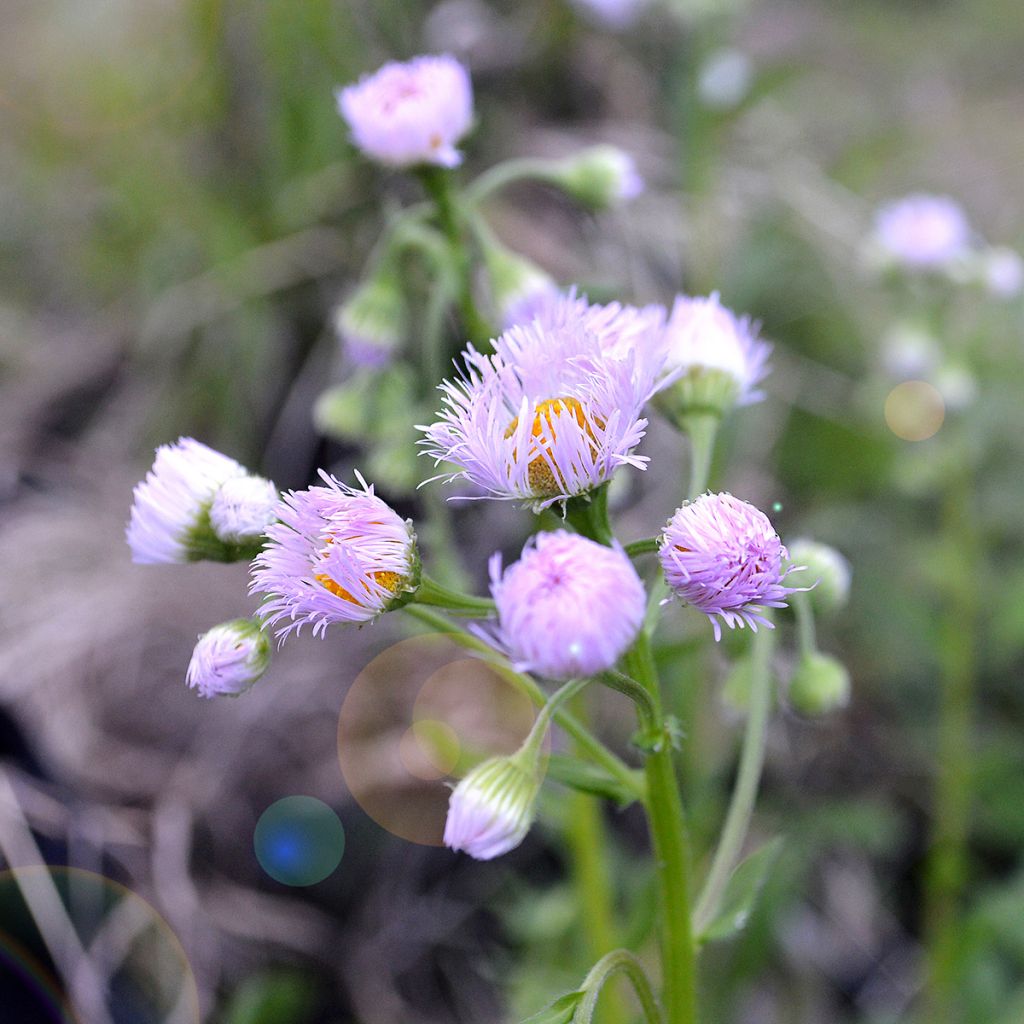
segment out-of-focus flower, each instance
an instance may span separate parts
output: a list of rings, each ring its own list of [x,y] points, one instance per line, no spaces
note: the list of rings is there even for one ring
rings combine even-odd
[[[799,713],[811,717],[823,715],[847,706],[850,698],[851,684],[848,670],[838,659],[818,652],[808,652],[803,655],[790,682],[787,695],[789,703]]]
[[[594,19],[611,29],[618,31],[629,27],[633,24],[644,7],[648,5],[648,0],[572,0],[575,5]]]
[[[934,386],[941,396],[947,412],[961,412],[973,404],[978,394],[978,382],[973,373],[964,364],[948,363],[939,368],[934,377]]]
[[[275,510],[280,497],[277,487],[271,481],[256,476],[247,475],[231,478],[224,482],[214,495],[210,508],[210,521],[214,531],[220,539],[232,543],[241,544],[257,542],[274,520]]]
[[[747,317],[739,317],[720,303],[718,293],[706,298],[676,297],[664,336],[665,352],[664,369],[677,379],[658,393],[658,406],[678,424],[687,414],[697,411],[723,413],[736,404],[745,405],[761,400],[764,396],[757,387],[767,374],[771,345],[758,337],[758,326]]]
[[[749,56],[734,48],[722,48],[711,53],[700,68],[698,79],[698,92],[705,105],[713,109],[726,110],[735,108],[746,98],[752,82],[753,70]]]
[[[528,323],[544,313],[561,295],[558,285],[552,277],[531,261],[498,243],[491,243],[484,250],[485,264],[497,313],[504,329],[520,324]]]
[[[941,347],[935,337],[924,327],[909,320],[897,323],[882,336],[881,343],[881,354],[884,368],[892,377],[903,379],[926,377],[933,371],[941,355]]]
[[[1024,287],[1024,260],[1018,252],[1007,247],[993,247],[980,254],[982,280],[989,293],[998,298],[1011,299],[1019,295]]]
[[[200,696],[210,698],[223,695],[236,696],[248,690],[265,672],[269,665],[271,657],[270,640],[253,619],[237,619],[216,626],[198,637],[186,675],[187,686],[197,690]]]
[[[540,779],[534,759],[514,755],[490,759],[473,768],[458,784],[451,794],[444,833],[444,844],[455,851],[462,851],[479,860],[489,860],[511,851],[523,841],[533,822]]]
[[[659,554],[666,580],[674,596],[704,613],[712,622],[716,640],[721,640],[720,620],[731,628],[747,625],[756,632],[759,624],[772,628],[772,623],[760,613],[767,609],[785,607],[787,597],[797,589],[784,585],[785,576],[793,569],[782,566],[788,555],[768,518],[754,506],[727,493],[706,493],[693,501],[684,503],[667,524],[663,534]]]
[[[275,509],[276,523],[267,529],[269,542],[253,563],[250,592],[268,596],[258,613],[269,627],[286,622],[277,632],[281,639],[309,624],[315,635],[322,635],[331,623],[365,623],[405,602],[419,584],[419,561],[411,522],[404,520],[360,478],[362,490],[351,489],[321,470],[325,485],[286,493]]]
[[[458,166],[463,158],[455,146],[471,127],[473,114],[472,85],[467,71],[454,57],[445,56],[421,56],[407,62],[389,62],[374,73],[336,92],[339,111],[348,124],[355,144],[369,157],[383,164],[398,167],[421,165]]]
[[[872,242],[883,262],[896,265],[912,271],[932,271],[945,269],[964,257],[970,248],[971,232],[964,210],[951,197],[913,194],[882,206],[876,213]]]
[[[126,537],[134,562],[142,564],[181,563],[204,559],[232,561],[245,555],[237,547],[238,537],[232,534],[219,535],[216,523],[211,522],[211,508],[220,489],[229,481],[249,477],[246,469],[233,459],[191,438],[182,437],[175,443],[159,447],[152,467],[145,479],[135,487]],[[263,485],[269,483],[253,477]]]
[[[590,676],[611,669],[637,636],[645,613],[645,589],[629,559],[620,547],[607,547],[565,530],[535,535],[524,549],[520,560],[502,572],[501,555],[491,557],[491,589],[498,612],[498,643],[518,668],[558,681]]]
[[[584,150],[553,165],[549,176],[552,181],[578,202],[595,210],[612,208],[633,200],[643,192],[644,184],[631,155],[614,145],[598,145]]]
[[[814,608],[822,613],[831,613],[845,606],[849,597],[852,575],[849,563],[841,553],[831,546],[805,538],[798,538],[788,546],[790,560],[796,565],[802,566],[801,577],[814,585],[808,596]]]
[[[406,337],[409,325],[404,295],[400,279],[390,268],[382,268],[362,283],[335,311],[334,324],[337,335],[351,361],[356,365],[377,368],[388,365]]]

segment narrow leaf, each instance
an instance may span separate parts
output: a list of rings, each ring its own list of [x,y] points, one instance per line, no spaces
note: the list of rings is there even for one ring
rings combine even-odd
[[[726,887],[718,914],[698,939],[702,942],[723,940],[733,937],[746,926],[765,881],[781,850],[783,840],[776,838],[763,846],[740,863],[733,873]]]

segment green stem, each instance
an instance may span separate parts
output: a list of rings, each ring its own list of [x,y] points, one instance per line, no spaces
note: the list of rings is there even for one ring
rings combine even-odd
[[[492,194],[513,184],[526,180],[546,181],[551,182],[557,180],[557,172],[552,162],[541,159],[529,158],[521,158],[508,161],[495,165],[483,173],[470,184],[466,190],[467,203],[474,206],[478,205]]]
[[[615,671],[609,671],[600,674],[597,678],[600,682],[630,698],[637,706],[641,727],[646,730],[654,727],[657,721],[658,710],[648,690],[634,679],[622,673]]]
[[[459,282],[458,303],[462,325],[471,340],[479,344],[487,344],[491,337],[490,327],[479,313],[473,295],[473,268],[460,210],[453,194],[451,172],[444,168],[426,166],[419,169],[419,175],[437,210],[438,221],[450,247],[452,261]]]
[[[933,836],[925,876],[925,930],[927,955],[926,1016],[935,1024],[958,1020],[957,990],[962,923],[960,919],[961,900],[968,869],[968,845],[974,764],[973,735],[977,606],[976,570],[979,544],[971,511],[972,481],[964,471],[949,487],[943,501],[942,529],[945,536],[949,590],[942,619],[939,648],[942,682]]]
[[[578,533],[601,544],[610,545],[613,539],[613,535],[608,514],[608,484],[603,484],[586,495],[570,498],[566,505],[566,519]]]
[[[452,614],[469,617],[489,617],[495,615],[495,605],[493,600],[464,593],[444,585],[425,574],[423,574],[418,588],[413,599],[415,603],[443,608]]]
[[[738,861],[748,832],[763,768],[767,725],[772,701],[772,693],[770,664],[774,641],[774,631],[762,626],[754,637],[750,702],[740,761],[735,784],[725,822],[709,874],[694,912],[694,930],[699,937],[716,917],[725,888]]]
[[[496,653],[491,646],[441,614],[427,607],[411,604],[404,606],[401,610],[434,630],[451,635],[454,642],[487,656],[490,664],[512,683],[523,691],[539,707],[543,707],[548,698],[540,686],[530,677],[516,672],[506,664],[496,660]],[[610,750],[570,713],[560,708],[555,714],[555,720],[594,763],[602,767],[639,799],[643,799],[644,793],[633,770]]]
[[[690,474],[687,495],[691,500],[697,497],[707,489],[710,477],[711,466],[719,423],[719,415],[711,413],[693,413],[685,417],[685,428],[691,442]]]
[[[795,613],[797,625],[799,647],[802,654],[813,654],[817,649],[815,620],[809,593],[803,592],[797,592],[791,596],[790,601]]]
[[[646,758],[647,797],[645,802],[655,858],[661,909],[661,949],[663,996],[668,1024],[697,1024],[696,968],[690,906],[690,862],[685,818],[674,769],[672,745],[667,740]],[[662,726],[660,691],[648,637],[643,632],[624,659],[628,673],[645,687],[655,710],[657,726]]]
[[[635,558],[646,554],[658,552],[660,546],[661,540],[658,536],[653,538],[646,538],[632,542],[626,545],[624,550],[630,558]]]
[[[663,1024],[663,1016],[645,971],[637,959],[628,951],[620,949],[606,954],[588,973],[581,987],[584,995],[573,1016],[573,1024],[588,1024],[592,1019],[595,1007],[605,985],[617,973],[624,974],[631,983],[640,1002],[646,1024]]]

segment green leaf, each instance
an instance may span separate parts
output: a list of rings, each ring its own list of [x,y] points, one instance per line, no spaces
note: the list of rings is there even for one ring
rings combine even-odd
[[[304,1024],[310,1020],[316,1009],[316,1000],[309,981],[300,975],[277,973],[256,976],[245,981],[236,991],[230,1000],[223,1016],[224,1024]]]
[[[699,937],[699,942],[717,941],[732,938],[746,926],[765,881],[781,850],[783,840],[776,838],[763,846],[740,863],[733,873],[726,887],[718,914]]]
[[[584,996],[584,991],[574,991],[562,996],[543,1010],[523,1021],[522,1024],[571,1024],[577,1007]]]
[[[621,807],[629,806],[636,801],[637,795],[620,781],[598,766],[567,755],[552,754],[547,761],[547,773],[549,777],[571,788],[590,794],[605,797],[614,801]]]

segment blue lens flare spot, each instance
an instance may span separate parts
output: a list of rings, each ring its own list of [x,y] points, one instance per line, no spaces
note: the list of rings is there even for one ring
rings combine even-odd
[[[276,881],[289,886],[309,886],[322,881],[335,871],[343,856],[345,841],[344,829],[336,813],[321,800],[306,796],[290,796],[277,801],[265,810],[258,821],[254,834],[255,854],[263,870]]]

